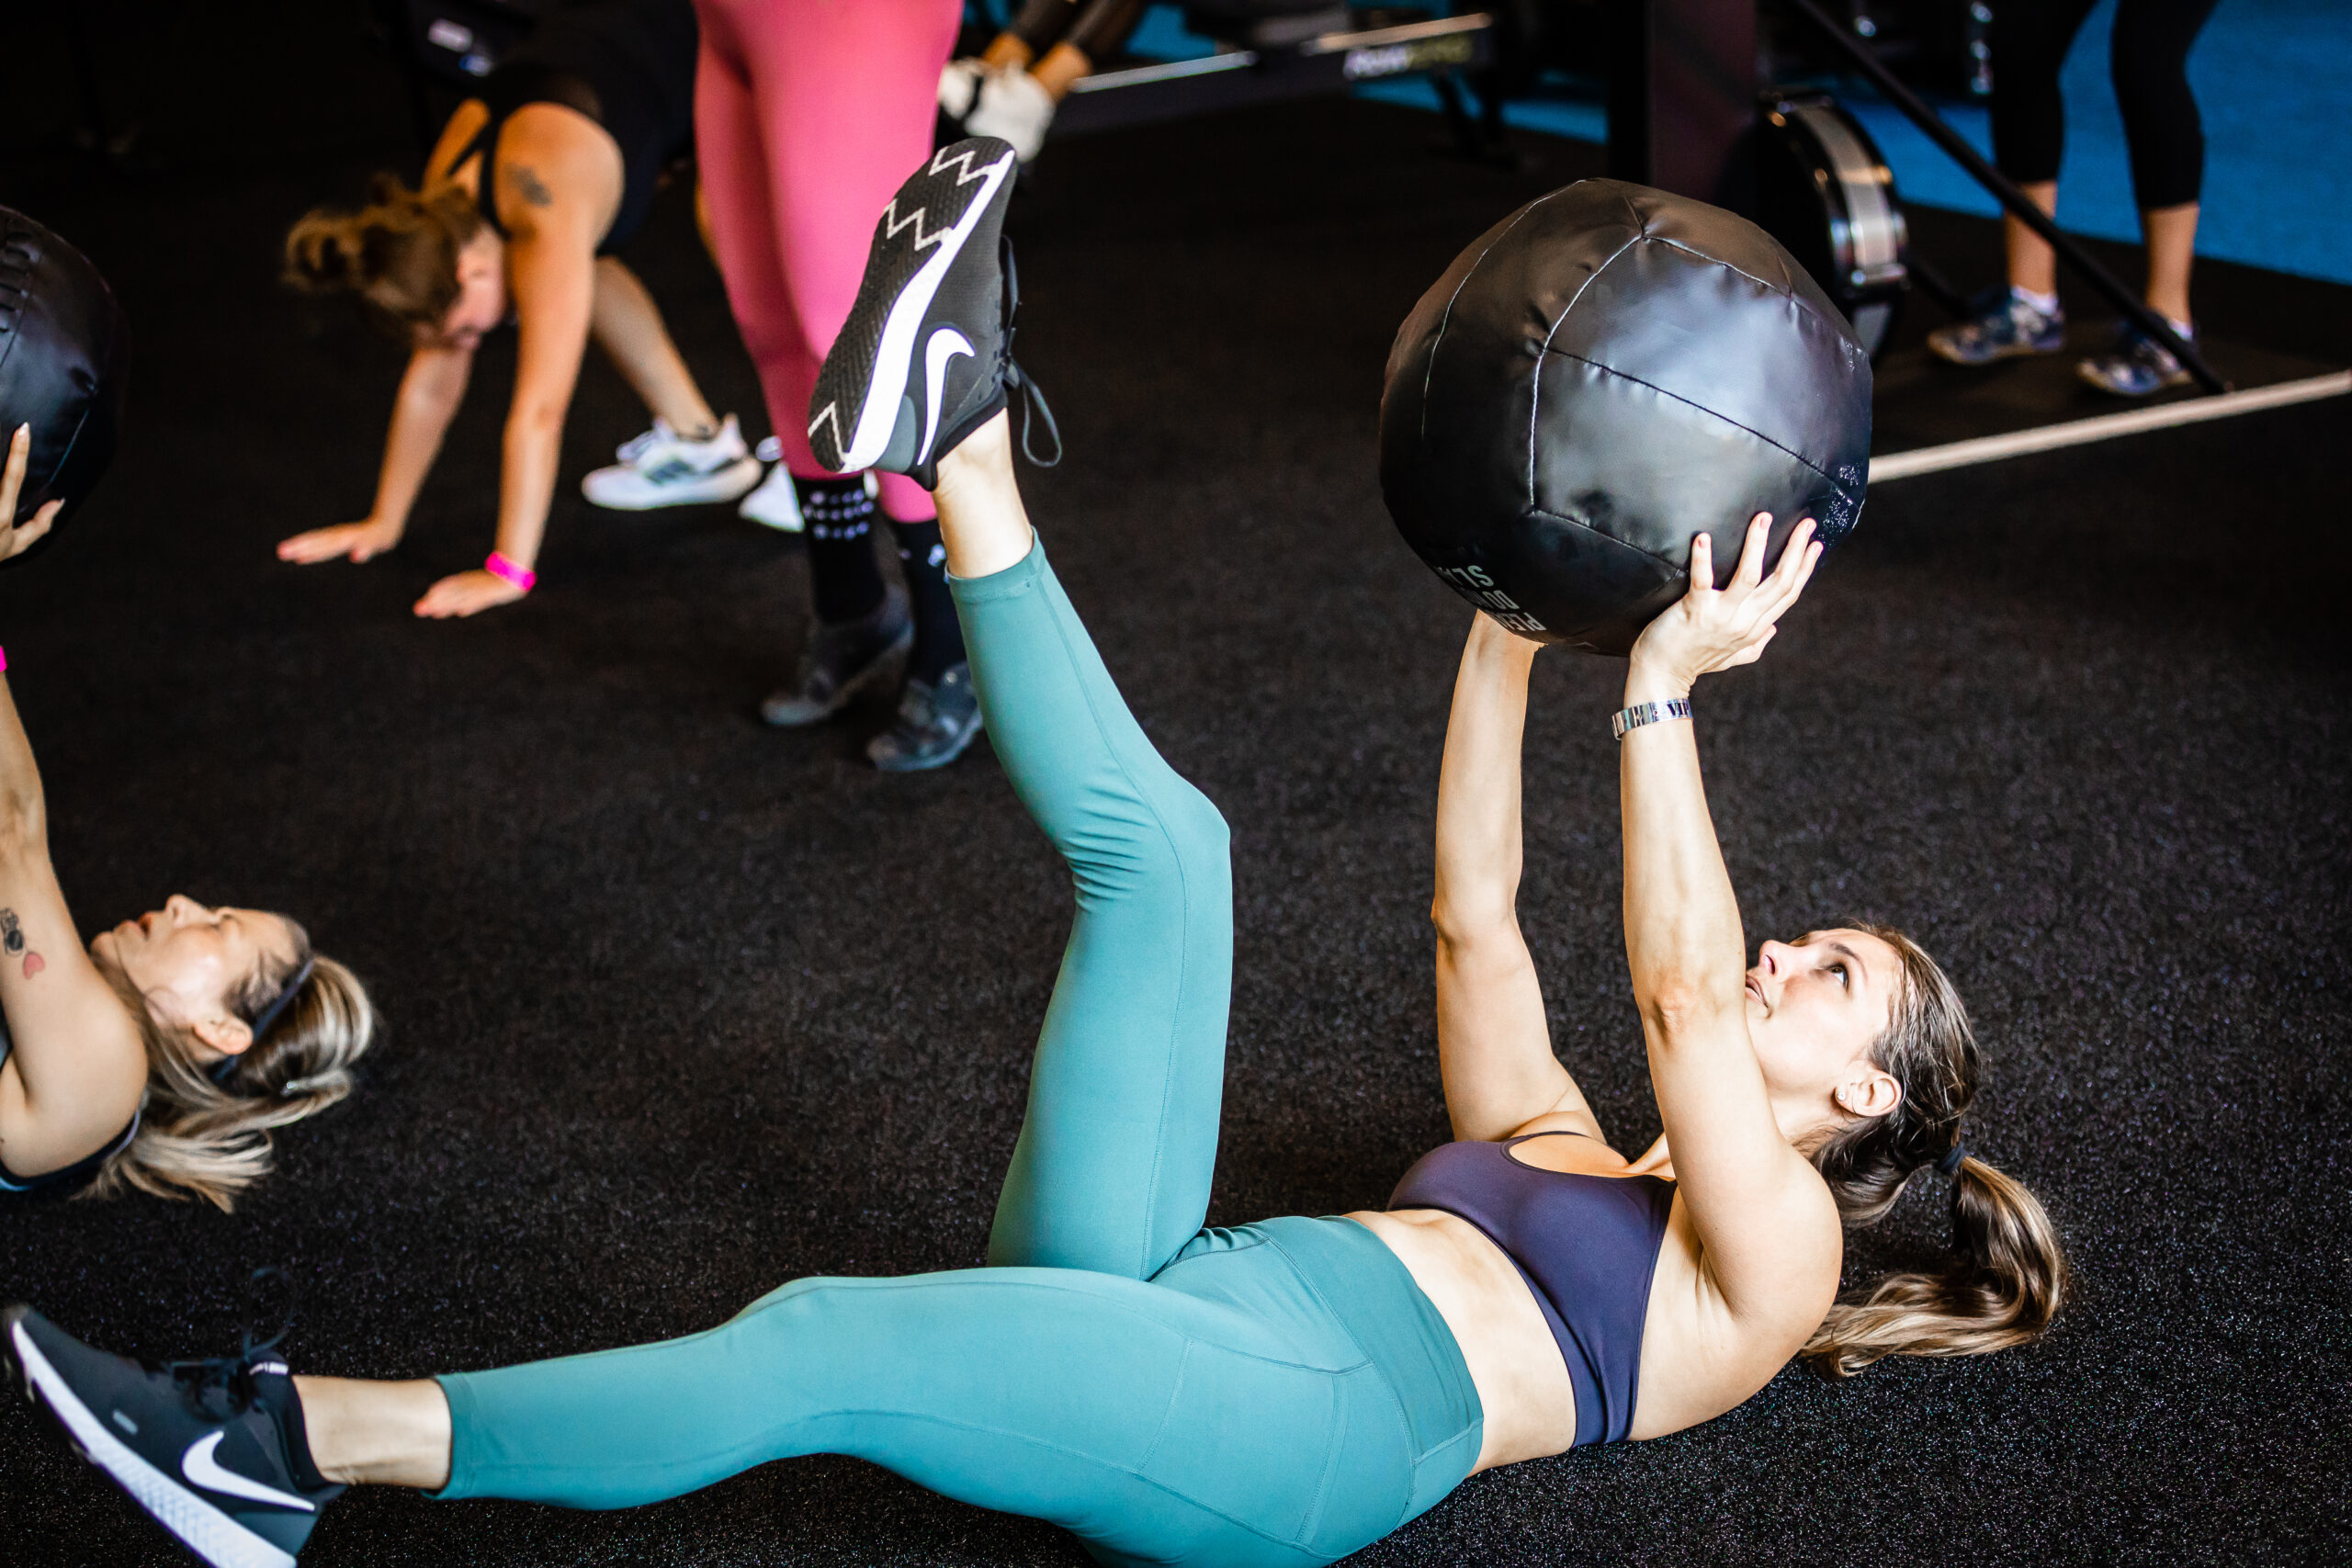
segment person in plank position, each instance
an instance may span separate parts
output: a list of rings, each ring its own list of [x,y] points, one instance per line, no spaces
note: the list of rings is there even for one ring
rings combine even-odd
[[[468,617],[530,592],[556,483],[562,433],[588,343],[593,336],[653,413],[653,427],[619,448],[619,463],[585,475],[582,490],[591,503],[627,511],[738,500],[761,484],[762,469],[732,416],[714,413],[672,340],[651,294],[616,254],[643,227],[669,164],[690,150],[697,33],[688,0],[594,0],[557,10],[453,114],[428,160],[419,190],[380,175],[369,205],[356,212],[313,210],[294,226],[287,241],[288,276],[301,288],[351,292],[411,346],[368,517],[300,533],[277,546],[288,562],[367,561],[396,547],[465,391],[481,340],[511,320],[518,326],[516,378],[505,429],[495,547],[481,568],[440,579],[413,607],[421,617]],[[797,525],[746,499],[747,514],[775,525]]]

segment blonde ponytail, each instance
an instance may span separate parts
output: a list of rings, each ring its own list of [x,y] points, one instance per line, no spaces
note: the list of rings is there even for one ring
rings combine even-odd
[[[1953,1259],[1940,1271],[1895,1273],[1878,1281],[1860,1301],[1836,1304],[1802,1352],[1822,1371],[1835,1378],[1849,1377],[1886,1355],[1955,1356],[1984,1354],[2029,1342],[2048,1329],[2066,1292],[2066,1265],[2055,1229],[2039,1201],[2018,1181],[1971,1155],[1954,1174],[1952,1193]]]
[[[1903,986],[1889,1028],[1870,1052],[1871,1060],[1901,1084],[1904,1097],[1894,1111],[1847,1126],[1812,1155],[1849,1225],[1867,1225],[1884,1216],[1910,1179],[1927,1167],[1951,1172],[1951,1254],[1942,1269],[1890,1274],[1856,1299],[1834,1305],[1801,1353],[1828,1377],[1847,1378],[1888,1355],[1955,1356],[1986,1353],[2028,1342],[2048,1329],[2067,1293],[2067,1264],[2057,1231],[2041,1203],[2020,1182],[1963,1149],[1958,1127],[1977,1089],[1982,1063],[1972,1027],[1955,988],[1934,961],[1899,931],[1860,925],[1893,946],[1903,960]]]
[[[296,963],[268,976],[253,976],[238,1004],[248,1017],[263,1016],[290,982],[299,987],[258,1039],[217,1079],[195,1059],[193,1041],[159,1020],[134,991],[124,998],[140,1024],[149,1058],[149,1084],[138,1130],[130,1143],[107,1162],[81,1196],[105,1197],[132,1189],[160,1197],[199,1197],[224,1210],[274,1167],[271,1130],[308,1118],[343,1100],[356,1086],[355,1065],[374,1041],[378,1019],[363,983],[343,964],[311,953],[307,936],[289,920],[297,941]]]

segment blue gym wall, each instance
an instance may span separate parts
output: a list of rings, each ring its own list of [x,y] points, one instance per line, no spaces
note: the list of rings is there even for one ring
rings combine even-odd
[[[2352,0],[2222,0],[2189,62],[2208,135],[2208,161],[2199,254],[2342,282],[2352,282]],[[2103,0],[2076,41],[2064,74],[2069,122],[2059,218],[2069,230],[2111,239],[2137,239],[2123,136],[2106,62],[2115,0]],[[1860,86],[1844,86],[1840,94],[1880,141],[1905,202],[1993,216],[1998,207],[1894,109]],[[1563,79],[1536,99],[1510,106],[1508,118],[1521,126],[1583,141],[1606,138],[1597,83]],[[1135,39],[1136,53],[1182,59],[1208,51],[1208,41],[1185,31],[1178,6],[1155,6]],[[1981,106],[1948,101],[1940,106],[1954,125],[1989,156],[1989,117]],[[1366,96],[1435,110],[1436,97],[1423,82],[1359,88]]]

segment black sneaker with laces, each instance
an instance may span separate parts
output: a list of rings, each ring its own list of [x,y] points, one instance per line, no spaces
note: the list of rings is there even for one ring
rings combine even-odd
[[[978,137],[938,150],[897,192],[877,225],[857,299],[819,375],[810,404],[808,436],[818,463],[839,473],[874,468],[907,474],[927,488],[935,488],[937,460],[1001,409],[1013,388],[1027,395],[1023,443],[1032,460],[1046,467],[1059,460],[1059,440],[1050,412],[1010,356],[1017,285],[1001,225],[1017,164],[1014,148],[1002,141]],[[1041,417],[1056,450],[1050,462],[1031,448],[1031,429]]]
[[[27,1305],[0,1311],[0,1360],[21,1393],[60,1427],[71,1444],[201,1560],[216,1568],[290,1568],[323,1507],[345,1489],[319,1480],[310,1464],[298,1400],[287,1365],[276,1355],[277,1338],[246,1346],[235,1356],[153,1367],[95,1349],[67,1335]]]
[[[858,620],[831,623],[813,620],[792,681],[763,700],[761,715],[769,725],[799,728],[827,720],[891,670],[894,661],[912,647],[915,633],[905,590],[890,582],[879,606]]]
[[[883,772],[913,772],[944,767],[956,760],[971,744],[983,728],[982,716],[967,661],[957,661],[942,673],[936,683],[911,677],[907,681],[894,724],[867,743],[867,758]]]

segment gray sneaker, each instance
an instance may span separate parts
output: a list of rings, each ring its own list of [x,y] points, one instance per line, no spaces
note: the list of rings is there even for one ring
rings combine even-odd
[[[914,632],[904,589],[893,583],[886,585],[885,599],[875,610],[854,621],[837,623],[812,622],[792,682],[763,699],[760,712],[765,723],[786,728],[815,725],[835,715],[889,669],[893,660],[911,648]]]
[[[888,772],[910,772],[939,768],[952,762],[968,748],[984,726],[968,664],[959,661],[944,671],[935,686],[919,679],[908,680],[893,727],[870,740],[866,754],[878,769]]]
[[[1927,339],[1928,349],[1950,363],[1979,367],[2005,358],[2060,353],[2064,348],[2064,320],[2063,311],[2047,315],[2018,299],[2006,288],[1987,291],[1973,301],[1970,320],[1933,331]]]
[[[2111,351],[2080,361],[2076,374],[2086,383],[2104,391],[2121,397],[2145,397],[2166,388],[2188,384],[2193,378],[2177,357],[2132,324],[2126,323],[2120,328],[2117,344]],[[2193,347],[2196,338],[2192,331],[2188,339]]]

